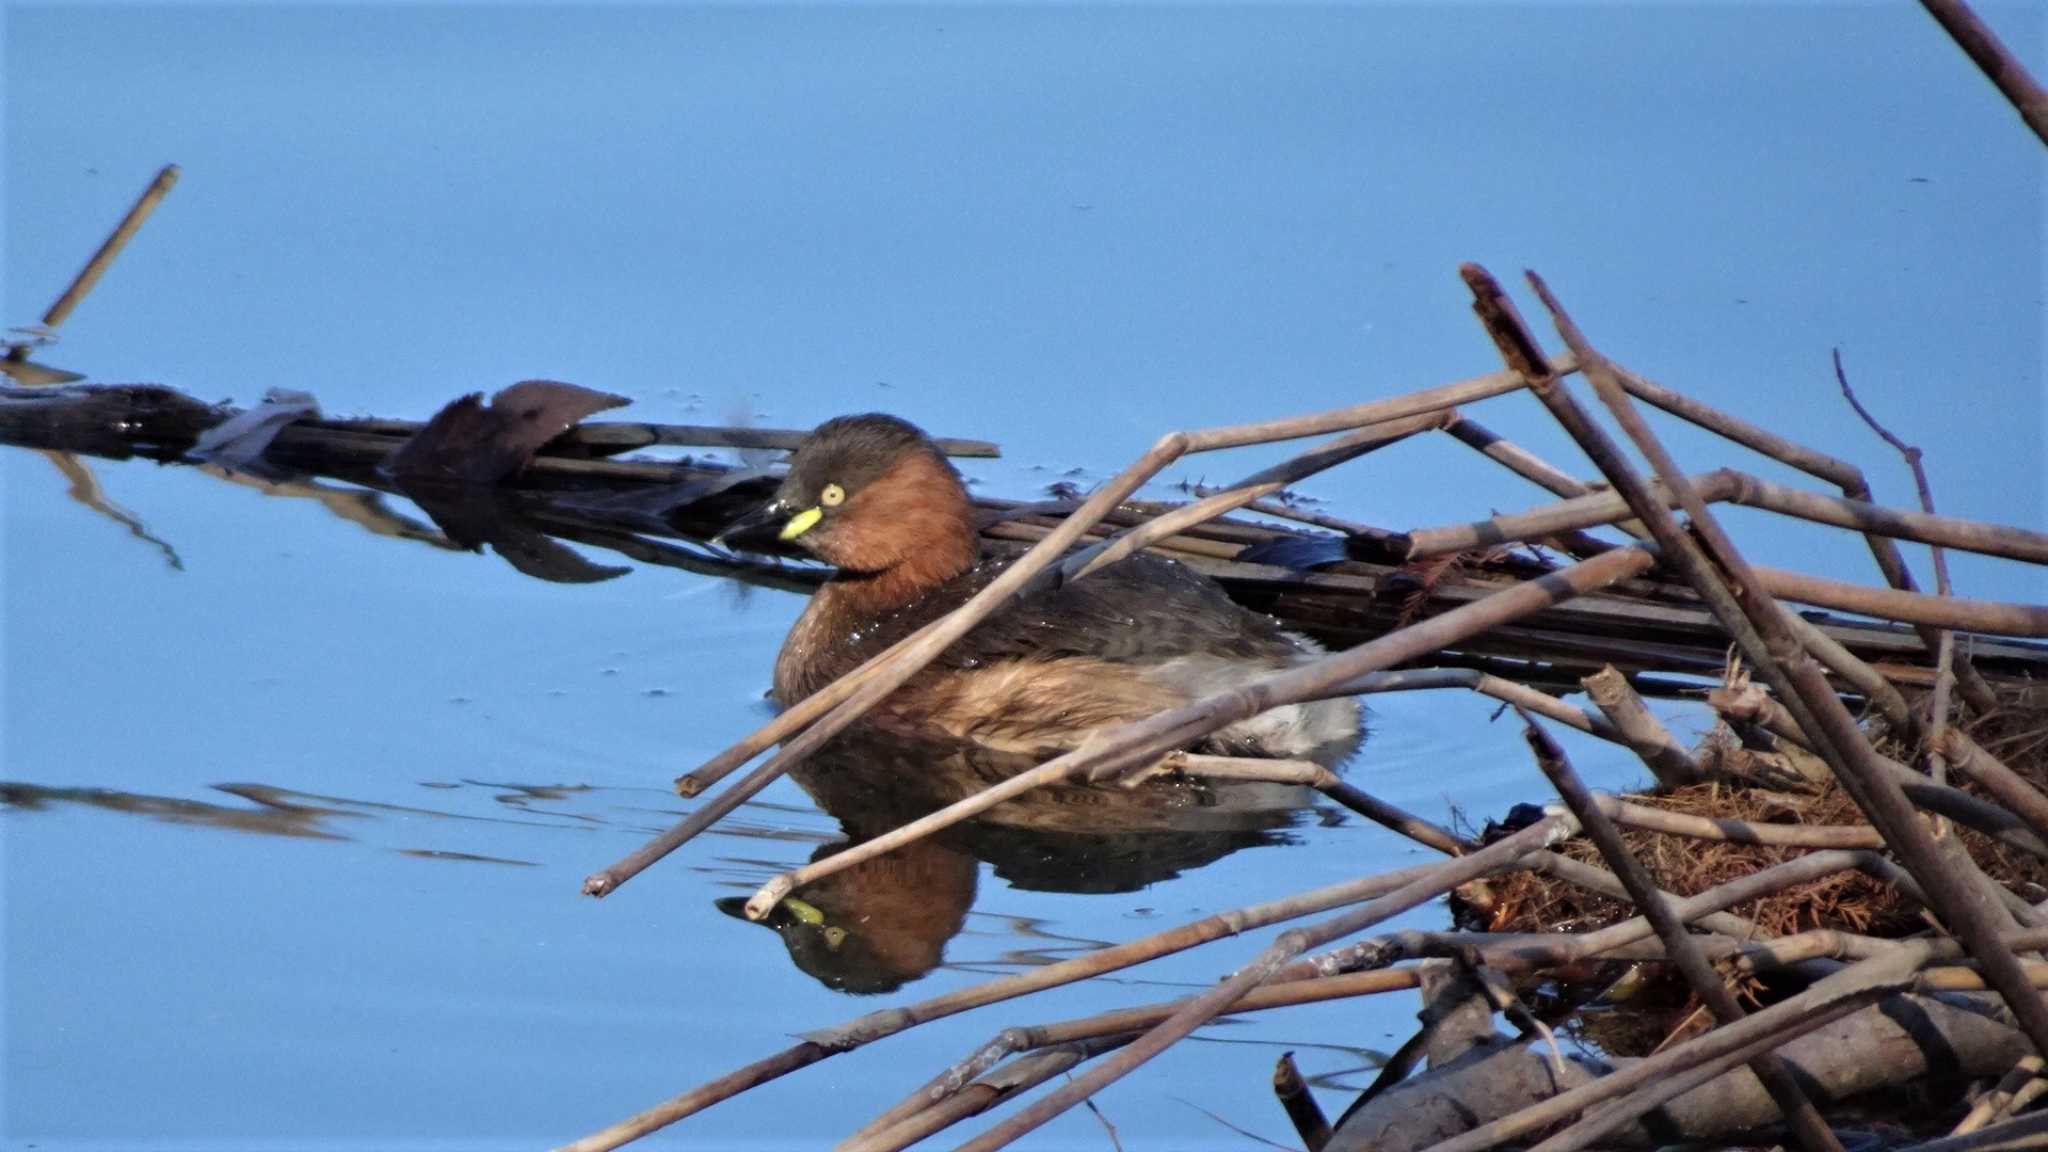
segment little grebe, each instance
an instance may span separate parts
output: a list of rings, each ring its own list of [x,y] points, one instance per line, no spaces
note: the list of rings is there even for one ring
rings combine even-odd
[[[1241,684],[1314,655],[1317,645],[1232,602],[1214,582],[1173,562],[1141,554],[1052,590],[1025,596],[995,612],[878,707],[872,718],[887,725],[939,732],[999,747],[1075,746],[1094,730],[1124,724]],[[774,667],[773,695],[785,707],[818,690],[903,637],[961,604],[998,574],[1008,559],[981,556],[975,510],[955,469],[918,428],[893,416],[870,414],[836,418],[819,426],[799,447],[772,502],[726,531],[776,523],[780,536],[837,568],[790,630]],[[1356,701],[1341,699],[1278,708],[1210,735],[1199,747],[1225,754],[1313,758],[1330,765],[1347,756],[1360,739]]]

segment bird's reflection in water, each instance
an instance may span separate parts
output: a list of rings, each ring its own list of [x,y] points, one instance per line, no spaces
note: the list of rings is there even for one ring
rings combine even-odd
[[[763,922],[778,933],[797,967],[832,989],[857,994],[885,993],[921,977],[941,963],[947,942],[960,931],[976,895],[978,861],[1015,889],[1069,893],[1129,893],[1173,878],[1245,847],[1285,842],[1315,794],[1291,785],[1157,780],[1135,788],[1060,786],[1029,791],[974,819],[799,888]],[[841,826],[844,839],[818,847],[812,859],[831,855],[1036,766],[1038,758],[952,741],[855,726],[810,757],[791,775]],[[717,900],[719,909],[743,919],[744,897]]]

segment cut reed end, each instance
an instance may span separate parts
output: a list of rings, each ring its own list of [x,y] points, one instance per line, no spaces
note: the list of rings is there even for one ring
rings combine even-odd
[[[761,921],[792,891],[793,885],[787,876],[778,876],[767,883],[749,899],[744,908],[745,915],[751,921]]]

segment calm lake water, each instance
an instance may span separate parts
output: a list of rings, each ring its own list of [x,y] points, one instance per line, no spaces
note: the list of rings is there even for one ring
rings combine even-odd
[[[562,1139],[784,1045],[789,1034],[1276,895],[1429,858],[1399,838],[1324,807],[1292,808],[1267,796],[1248,813],[1050,813],[987,828],[863,874],[851,892],[806,895],[857,936],[842,949],[744,924],[716,907],[843,838],[843,824],[786,781],[601,904],[578,895],[579,881],[688,809],[666,782],[771,715],[761,699],[773,653],[801,598],[653,567],[601,585],[553,585],[522,577],[499,559],[375,535],[305,499],[280,498],[188,468],[101,464],[97,471],[183,563],[63,498],[63,482],[41,456],[8,452],[8,747],[9,1099],[15,1121],[90,1128],[90,1140],[271,1146],[280,1133],[360,1142]],[[931,1026],[756,1091],[673,1129],[670,1140],[812,1146],[844,1133],[1002,1026],[1088,1013],[1196,989],[1257,951],[1261,936]],[[1346,1086],[1401,1037],[1413,1004],[1387,1002],[1268,1014],[1221,1026],[1101,1101],[1106,1114],[1138,1146],[1238,1141],[1194,1106],[1277,1136],[1285,1129],[1262,1084],[1277,1052],[1295,1047],[1306,1070]],[[1486,807],[1524,771],[1483,703],[1384,700],[1356,776],[1388,800],[1442,818],[1448,798]],[[1048,1140],[1101,1140],[1085,1112],[1050,1129]],[[117,1116],[76,1110],[112,1081],[123,1093]],[[880,789],[828,761],[823,789]],[[868,812],[838,804],[856,831],[877,831]]]
[[[247,404],[273,384],[312,390],[332,413],[421,418],[458,393],[546,375],[632,396],[626,418],[805,426],[841,412],[886,408],[944,434],[999,440],[1006,456],[964,468],[992,496],[1100,482],[1164,431],[1307,412],[1493,369],[1454,272],[1459,259],[1544,270],[1589,331],[1634,367],[1866,465],[1887,500],[1911,490],[1835,396],[1826,352],[1840,344],[1865,398],[1927,448],[1944,511],[2042,524],[2042,164],[2010,113],[1916,9],[1536,8],[1140,11],[26,8],[5,11],[5,323],[33,322],[161,162],[181,162],[185,179],[43,359],[105,382],[147,380]],[[93,476],[148,537],[68,499],[69,479],[43,455],[0,448],[4,927],[0,1136],[8,1149],[534,1147],[575,1137],[786,1045],[791,1035],[1223,910],[1431,857],[1394,835],[1323,806],[1271,807],[1187,835],[1084,843],[999,829],[942,844],[833,897],[879,926],[835,947],[736,920],[719,907],[844,836],[842,821],[787,780],[602,903],[579,896],[579,882],[688,810],[668,782],[765,721],[769,665],[800,597],[653,566],[599,584],[545,584],[487,555],[371,531],[322,502],[179,467],[93,461]],[[1125,1149],[1252,1148],[1222,1122],[1291,1142],[1267,1082],[1274,1057],[1292,1048],[1333,1115],[1412,1028],[1413,998],[1397,996],[1222,1021],[1097,1099]],[[655,1146],[811,1148],[829,1144],[1000,1029],[1184,994],[1254,956],[1270,932],[927,1026],[758,1089],[663,1132]],[[1351,780],[1430,819],[1546,798],[1515,731],[1476,698],[1381,697]],[[1303,486],[1334,513],[1407,529],[1534,505],[1540,496],[1455,444],[1409,444]],[[1869,581],[1853,543],[1738,516],[1758,558]],[[1582,466],[1532,402],[1507,398],[1475,414],[1572,470]],[[1965,593],[2040,601],[2039,576],[1960,559]],[[1077,1110],[1039,1132],[1029,1147],[1108,1148],[1101,1120]],[[1273,449],[1178,466],[1164,480],[1229,481],[1276,457]],[[1568,745],[1596,785],[1629,784],[1640,771],[1608,748]],[[1989,8],[2042,72],[2039,9]],[[1745,458],[1682,433],[1673,444],[1700,468]]]

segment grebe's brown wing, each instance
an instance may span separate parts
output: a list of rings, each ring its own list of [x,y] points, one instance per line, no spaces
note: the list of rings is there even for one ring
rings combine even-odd
[[[1055,589],[1030,595],[993,615],[940,658],[948,666],[960,667],[1008,659],[1090,658],[1112,663],[1153,663],[1181,656],[1203,655],[1261,661],[1284,660],[1302,651],[1271,618],[1236,605],[1214,581],[1175,562],[1141,554]]]

